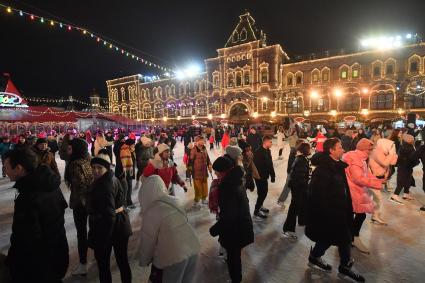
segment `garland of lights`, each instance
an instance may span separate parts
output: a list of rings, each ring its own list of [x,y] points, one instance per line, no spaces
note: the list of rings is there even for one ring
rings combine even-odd
[[[74,98],[70,99],[56,99],[40,97],[22,97],[26,100],[34,102],[41,102],[54,103],[58,103],[73,102],[81,104],[87,106],[91,107],[94,105]],[[103,106],[97,106],[100,108],[107,110],[108,108],[109,107]]]
[[[116,51],[127,57],[142,63],[149,67],[153,67],[165,72],[171,72],[172,70],[168,68],[161,66],[150,61],[140,57],[104,39],[95,33],[86,29],[85,28],[57,21],[53,19],[40,16],[18,9],[13,8],[0,3],[1,8],[5,9],[6,13],[12,15],[16,14],[22,17],[26,17],[30,19],[30,21],[38,21],[42,24],[47,23],[52,28],[57,26],[61,29],[71,32],[75,30],[82,33],[82,35],[87,36],[93,40],[112,50]]]

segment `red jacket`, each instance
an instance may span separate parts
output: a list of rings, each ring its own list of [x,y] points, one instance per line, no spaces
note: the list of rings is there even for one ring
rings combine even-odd
[[[323,152],[323,145],[327,138],[319,131],[317,135],[317,136],[311,141],[316,142],[316,152]]]
[[[167,166],[164,166],[164,164],[162,160],[154,159],[150,159],[148,164],[145,168],[143,172],[144,177],[148,177],[152,175],[157,175],[161,177],[161,178],[164,182],[168,190],[169,188],[171,183],[176,184],[178,184],[183,187],[185,184],[180,178],[177,171],[176,167],[173,161],[169,159]]]

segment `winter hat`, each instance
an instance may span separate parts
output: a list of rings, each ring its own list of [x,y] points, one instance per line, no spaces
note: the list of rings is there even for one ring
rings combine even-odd
[[[373,148],[374,143],[370,140],[366,138],[363,138],[357,143],[356,148],[356,149],[361,151],[372,150]]]
[[[232,137],[229,142],[229,145],[232,146],[237,146],[238,145],[238,141],[236,137]]]
[[[242,153],[242,149],[240,147],[236,146],[228,145],[225,149],[226,154],[231,157],[235,162]]]
[[[220,157],[218,157],[214,162],[212,166],[213,170],[219,172],[223,172],[227,171],[233,167],[234,165],[233,161],[229,158],[224,156]]]
[[[38,138],[36,141],[36,145],[44,143],[48,143],[46,138]]]
[[[130,138],[126,140],[125,143],[127,145],[131,145],[135,144],[135,139],[130,139]]]
[[[245,151],[246,148],[250,146],[246,141],[242,140],[238,140],[238,146],[242,149],[240,150]]]
[[[413,144],[414,140],[414,137],[412,135],[408,134],[403,134],[402,137],[403,142],[411,144]]]
[[[110,158],[106,149],[101,149],[96,157],[92,158],[91,161],[91,165],[96,164],[100,165],[106,168],[106,169],[110,169]]]
[[[151,139],[144,136],[143,135],[140,139],[141,143],[145,146],[147,147],[151,145],[152,141]]]
[[[170,149],[168,145],[163,143],[161,144],[159,144],[157,148],[158,150],[157,154],[159,155],[165,151]]]
[[[130,133],[129,137],[128,138],[132,140],[136,140],[136,136],[135,133]]]

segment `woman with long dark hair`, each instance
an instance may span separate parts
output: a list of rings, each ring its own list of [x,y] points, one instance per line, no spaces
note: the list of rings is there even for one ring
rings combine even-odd
[[[65,181],[71,191],[69,205],[72,210],[77,233],[79,260],[79,264],[72,274],[75,275],[87,275],[87,255],[88,243],[87,226],[88,216],[86,208],[87,201],[86,198],[90,187],[93,181],[93,175],[90,163],[90,156],[88,150],[88,145],[86,141],[77,137],[69,142],[68,149],[69,162],[65,170]]]

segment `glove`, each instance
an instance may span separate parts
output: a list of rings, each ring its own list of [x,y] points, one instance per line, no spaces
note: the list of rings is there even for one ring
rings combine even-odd
[[[275,176],[271,176],[271,183],[274,183],[275,181]]]

